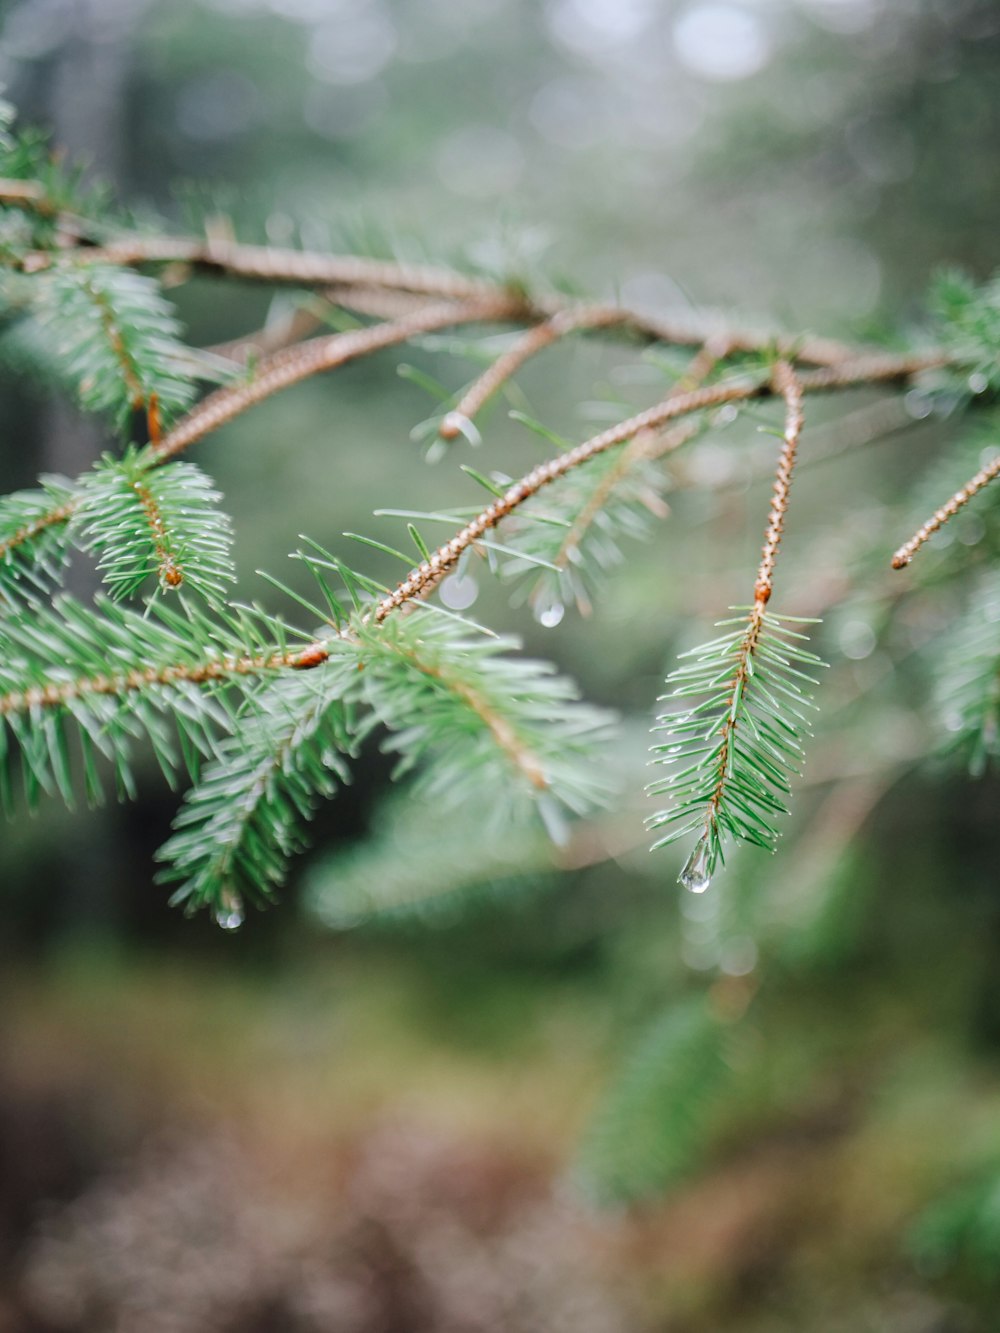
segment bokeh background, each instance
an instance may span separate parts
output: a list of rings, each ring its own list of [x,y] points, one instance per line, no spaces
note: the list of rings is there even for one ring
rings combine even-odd
[[[482,1330],[990,1333],[1000,1297],[1000,943],[995,778],[972,783],[946,759],[932,685],[959,594],[946,576],[991,559],[989,518],[970,514],[928,557],[933,573],[911,596],[884,574],[888,554],[935,503],[900,498],[951,449],[990,447],[914,392],[900,404],[864,392],[812,411],[779,587],[782,611],[827,616],[820,647],[831,664],[810,769],[779,857],[739,856],[706,897],[686,900],[674,882],[681,853],[647,854],[641,829],[646,731],[669,664],[748,591],[765,511],[775,413],[755,410],[714,432],[670,469],[670,519],[613,574],[591,617],[542,627],[482,573],[475,610],[575,675],[587,695],[620,711],[622,795],[588,864],[565,868],[529,841],[505,867],[485,866],[461,819],[427,830],[374,746],[349,789],[324,811],[282,903],[230,935],[169,910],[152,868],[176,803],[151,768],[135,805],[14,820],[0,846],[0,1330],[467,1332]],[[0,80],[19,109],[137,208],[183,230],[210,221],[245,240],[472,262],[661,310],[720,311],[737,322],[886,342],[921,329],[931,272],[948,262],[985,278],[996,264],[1000,166],[1000,11],[988,0],[9,0],[0,10]],[[285,557],[302,531],[335,548],[344,529],[397,539],[372,509],[472,503],[457,460],[516,474],[539,459],[539,441],[494,406],[483,443],[427,466],[411,429],[435,410],[405,365],[457,387],[475,372],[465,340],[434,340],[306,384],[260,407],[197,449],[235,514],[243,594],[271,598],[256,568],[295,578]],[[511,401],[575,440],[661,395],[664,360],[590,340],[550,351],[520,377]],[[40,471],[77,474],[108,445],[97,426],[4,370],[4,489],[30,485]],[[196,281],[171,292],[195,342],[210,345],[287,316],[295,297]],[[706,1074],[697,1013],[734,1019],[723,1080]]]

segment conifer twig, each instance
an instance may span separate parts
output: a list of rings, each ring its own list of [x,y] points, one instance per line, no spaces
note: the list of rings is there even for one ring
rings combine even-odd
[[[574,332],[589,328],[601,328],[628,323],[631,317],[628,311],[614,307],[586,305],[564,310],[529,328],[519,336],[515,343],[478,377],[466,391],[454,409],[446,414],[439,427],[439,435],[446,440],[455,439],[462,433],[465,423],[472,420],[491,398],[531,359],[544,349]]]
[[[162,236],[124,236],[99,247],[82,247],[72,252],[73,262],[110,264],[131,267],[153,263],[177,263],[249,280],[270,283],[289,283],[301,286],[372,286],[399,289],[427,296],[463,301],[497,296],[498,285],[435,266],[383,261],[358,257],[243,244],[221,238],[182,238]],[[42,250],[28,255],[22,263],[27,272],[36,272],[51,266],[55,257]]]
[[[701,831],[680,876],[681,884],[698,893],[707,888],[721,856],[725,835],[769,847],[776,836],[768,817],[783,810],[780,798],[789,790],[785,770],[793,768],[798,746],[793,736],[774,724],[775,690],[781,695],[802,695],[796,679],[810,679],[800,668],[815,661],[800,645],[801,635],[789,630],[766,610],[772,594],[776,559],[782,538],[793,470],[804,420],[801,383],[787,360],[774,365],[770,386],[786,403],[783,437],[750,613],[731,632],[693,652],[698,661],[673,673],[676,697],[707,696],[703,702],[685,712],[662,717],[660,728],[669,732],[673,743],[657,747],[665,762],[678,761],[681,770],[652,790],[672,792],[676,806],[652,817],[651,827],[686,821],[655,844],[660,847],[691,831]],[[798,705],[786,700],[785,709],[795,716]]]
[[[78,507],[78,500],[72,499],[49,510],[37,518],[21,527],[8,538],[0,542],[0,561],[19,548],[50,528],[59,526],[69,521]]]
[[[549,319],[573,308],[566,299],[548,294],[525,293],[516,285],[476,278],[448,268],[238,243],[230,239],[124,235],[103,246],[81,246],[59,252],[35,251],[21,261],[26,272],[38,272],[59,263],[107,263],[133,267],[155,263],[187,265],[228,276],[267,283],[329,288],[333,287],[382,289],[445,299],[465,301],[520,292],[523,307],[539,319]],[[733,352],[773,352],[797,362],[828,368],[857,357],[859,350],[825,337],[775,337],[773,331],[723,326],[720,320],[654,315],[614,305],[605,306],[608,327],[616,325],[654,341],[696,347],[723,336]]]
[[[771,596],[776,559],[782,536],[793,470],[804,419],[801,387],[790,365],[782,361],[775,366],[773,380],[774,386],[784,399],[786,408],[783,444],[776,475],[761,560],[755,584],[755,609],[765,607]]]
[[[218,389],[195,407],[149,452],[157,462],[167,460],[276,392],[317,374],[336,368],[348,362],[436,330],[465,323],[501,321],[517,317],[523,307],[517,298],[489,296],[461,304],[444,303],[427,306],[404,318],[318,338],[277,351],[260,363],[251,381]]]
[[[912,560],[919,549],[982,489],[1000,474],[1000,454],[984,466],[925,522],[908,541],[895,552],[891,562],[892,568],[898,570],[905,568]]]
[[[412,599],[426,597],[457,562],[463,552],[545,486],[608,449],[655,429],[672,419],[730,402],[745,400],[767,392],[767,380],[752,378],[739,378],[672,397],[616,425],[535,468],[511,486],[449,541],[438,548],[428,559],[412,569],[407,577],[375,606],[373,617],[377,623]]]

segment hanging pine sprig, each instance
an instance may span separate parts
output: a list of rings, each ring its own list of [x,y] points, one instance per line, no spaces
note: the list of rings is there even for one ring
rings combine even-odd
[[[73,513],[71,535],[83,549],[95,552],[99,558],[98,567],[115,600],[135,595],[152,576],[162,592],[184,587],[220,604],[235,576],[232,559],[232,523],[218,504],[222,497],[202,471],[190,463],[174,463],[151,469],[146,455],[132,447],[119,460],[108,454],[80,483],[80,502]]]
[[[813,670],[822,663],[803,646],[805,638],[788,620],[767,612],[803,418],[801,391],[791,367],[780,361],[775,369],[775,385],[786,403],[785,429],[753,604],[745,615],[721,624],[735,628],[686,655],[695,659],[672,674],[668,682],[675,687],[668,697],[679,700],[699,699],[698,703],[660,718],[658,728],[668,739],[654,748],[658,763],[670,764],[675,772],[649,788],[653,794],[670,794],[673,804],[650,819],[650,828],[672,827],[653,847],[664,846],[694,831],[700,835],[679,877],[682,884],[696,893],[706,889],[723,858],[726,840],[745,841],[771,850],[778,835],[775,817],[786,812],[785,801],[801,755],[801,736],[807,732]]]

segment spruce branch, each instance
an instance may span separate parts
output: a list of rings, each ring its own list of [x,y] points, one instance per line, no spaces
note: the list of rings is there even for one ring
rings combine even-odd
[[[172,780],[179,762],[166,719],[171,718],[179,734],[182,763],[194,774],[201,756],[211,751],[220,732],[230,729],[230,701],[249,678],[271,673],[295,660],[293,650],[263,650],[262,626],[247,614],[224,623],[210,619],[185,604],[178,613],[160,606],[141,615],[101,598],[91,608],[62,595],[51,609],[32,605],[0,625],[0,771],[5,777],[4,804],[11,800],[5,757],[12,739],[22,753],[25,794],[32,803],[40,790],[57,791],[71,802],[70,736],[75,733],[82,756],[88,799],[99,799],[101,787],[93,757],[99,753],[111,762],[119,790],[133,794],[131,760],[134,741],[142,735],[149,741],[163,770]]]
[[[543,488],[612,448],[659,427],[671,420],[729,402],[742,401],[768,393],[767,380],[761,376],[746,376],[671,397],[541,464],[503,491],[493,503],[473,518],[448,542],[438,547],[429,559],[412,569],[406,579],[378,602],[372,614],[379,623],[394,611],[418,598],[426,598],[456,564],[463,553]]]
[[[510,319],[521,309],[517,299],[506,298],[495,300],[491,298],[462,306],[447,304],[425,307],[406,319],[326,336],[275,353],[261,362],[251,380],[217,389],[188,412],[173,429],[151,444],[138,461],[145,467],[163,464],[269,396],[318,373],[333,369],[384,348],[405,342],[419,334],[460,323]],[[30,524],[22,524],[8,537],[0,536],[0,557],[12,557],[18,546],[28,546],[39,531],[67,523],[76,511],[80,499],[73,497],[35,516]]]
[[[60,365],[73,384],[85,409],[110,413],[120,434],[126,434],[133,412],[140,410],[148,414],[151,437],[158,436],[160,419],[168,420],[189,405],[194,395],[192,357],[180,338],[180,327],[154,279],[107,265],[59,267],[35,280],[38,290],[34,305],[39,321],[51,333]]]
[[[76,506],[76,495],[61,478],[43,477],[39,488],[12,493],[0,500],[0,604],[14,603],[26,597],[47,596],[59,585],[70,547],[66,525]]]
[[[425,763],[424,790],[430,799],[454,803],[469,785],[493,792],[496,809],[511,812],[542,799],[542,813],[554,812],[553,800],[579,815],[601,803],[607,791],[589,759],[609,726],[609,714],[576,702],[576,688],[545,663],[510,655],[520,646],[516,640],[483,634],[460,622],[435,614],[431,608],[415,608],[415,613],[386,624],[360,624],[358,632],[363,662],[364,696],[378,718],[393,733],[387,744],[401,756],[397,774]]]
[[[802,646],[805,637],[766,609],[772,595],[775,564],[782,537],[791,481],[804,418],[800,382],[788,362],[777,362],[772,383],[785,402],[784,432],[752,604],[746,617],[722,623],[736,628],[686,655],[695,659],[671,675],[673,699],[701,698],[701,702],[685,711],[661,716],[657,730],[667,732],[668,741],[653,748],[659,763],[670,763],[675,770],[669,778],[651,785],[651,793],[671,795],[673,806],[650,817],[650,828],[675,826],[653,846],[662,847],[693,831],[700,834],[679,880],[695,893],[705,890],[723,856],[727,837],[771,849],[777,837],[774,816],[785,812],[785,800],[801,754],[800,731],[807,728],[808,687],[816,683],[809,673],[820,661]]]
[[[579,1151],[578,1173],[586,1191],[602,1203],[629,1203],[659,1192],[676,1182],[708,1147],[712,1128],[711,1111],[733,1077],[730,1056],[734,1035],[713,1012],[706,997],[695,997],[671,1008],[648,1026],[627,1054],[624,1066],[592,1118]]]
[[[465,392],[453,410],[449,411],[440,423],[439,432],[442,439],[451,440],[466,432],[468,425],[492,397],[531,359],[546,348],[575,332],[595,328],[604,328],[631,322],[629,311],[603,306],[581,306],[560,312],[523,332],[511,347],[492,364]]]
[[[78,504],[72,516],[71,534],[82,548],[98,553],[98,566],[115,600],[135,594],[152,575],[163,592],[183,586],[217,604],[224,600],[228,585],[234,581],[231,520],[218,505],[221,497],[201,470],[189,463],[175,463],[155,469],[149,468],[138,451],[130,448],[120,460],[108,455],[81,482]]]
[[[669,510],[661,497],[665,478],[654,462],[679,449],[699,431],[701,423],[697,420],[681,422],[668,431],[641,431],[618,454],[591,461],[575,473],[575,483],[561,485],[553,512],[534,516],[529,505],[511,539],[516,550],[524,553],[506,565],[504,573],[517,576],[540,559],[544,562],[529,596],[537,616],[548,623],[560,619],[566,602],[574,601],[582,615],[591,612],[588,585],[598,574],[620,560],[619,537],[644,538],[648,531],[648,515],[664,518]],[[715,337],[698,351],[672,391],[673,398],[693,389],[706,379],[729,349],[726,341]]]
[[[324,671],[285,677],[252,694],[236,720],[237,730],[223,741],[196,785],[188,793],[174,824],[174,833],[157,855],[166,864],[159,881],[178,885],[170,901],[191,913],[207,905],[225,928],[235,928],[243,919],[244,903],[270,900],[286,877],[289,857],[305,845],[301,827],[312,815],[319,799],[332,796],[338,784],[350,780],[345,758],[353,753],[364,728],[358,726],[350,700],[357,677],[355,657],[346,653]]]
[[[136,267],[148,264],[188,265],[200,271],[266,283],[325,289],[380,289],[460,302],[493,298],[519,298],[525,313],[543,322],[571,311],[575,303],[547,292],[527,292],[520,283],[504,284],[443,267],[242,244],[227,239],[121,235],[103,247],[88,246],[60,252],[37,251],[24,257],[22,267],[28,272],[42,271],[56,265],[99,263]],[[858,350],[832,339],[799,335],[784,338],[773,331],[740,327],[721,317],[662,316],[611,305],[605,307],[607,327],[619,326],[630,334],[680,346],[700,347],[719,338],[733,352],[778,354],[807,365],[832,366],[855,357]],[[595,305],[590,307],[596,319],[604,323]]]
[[[351,331],[322,336],[278,351],[262,361],[249,381],[219,389],[196,406],[181,422],[149,451],[158,462],[171,458],[266,398],[313,375],[328,371],[377,351],[409,341],[421,334],[463,323],[502,321],[518,318],[524,306],[517,298],[488,296],[458,304],[449,302],[422,307],[410,316]]]
[[[905,568],[924,544],[970,501],[974,496],[1000,474],[1000,455],[982,466],[973,477],[934,512],[909,540],[894,553],[891,563],[893,569],[899,570]]]

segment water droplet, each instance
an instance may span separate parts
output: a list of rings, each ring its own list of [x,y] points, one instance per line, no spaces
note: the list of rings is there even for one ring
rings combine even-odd
[[[714,869],[714,860],[708,835],[704,834],[698,841],[678,877],[682,886],[694,893],[702,893],[709,887]]]
[[[979,395],[985,392],[989,385],[989,381],[987,375],[981,372],[973,372],[968,377],[968,387],[973,394]]]
[[[214,915],[216,923],[221,929],[231,932],[238,930],[243,923],[245,916],[244,908],[241,897],[228,891],[222,898]]]
[[[933,403],[926,394],[918,390],[914,389],[905,394],[903,400],[904,408],[912,419],[921,420],[930,416],[933,410]]]
[[[544,628],[553,628],[559,625],[565,616],[565,606],[559,602],[553,602],[539,609],[537,616],[538,621]]]
[[[455,573],[444,579],[439,588],[439,595],[444,605],[453,610],[460,611],[466,609],[476,601],[479,591],[477,581],[472,576]]]

